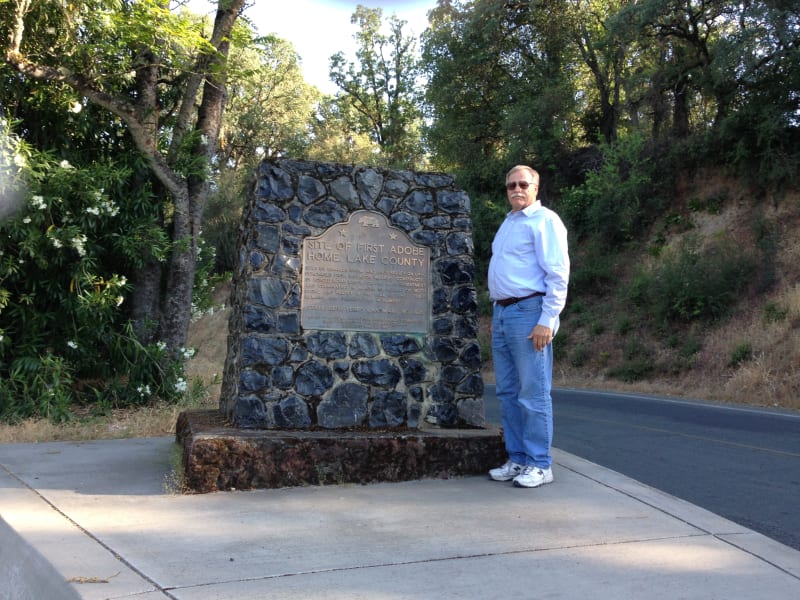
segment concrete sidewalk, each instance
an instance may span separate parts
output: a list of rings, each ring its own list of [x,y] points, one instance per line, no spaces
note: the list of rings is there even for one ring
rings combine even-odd
[[[158,599],[437,599],[540,598],[585,599],[726,599],[800,598],[800,553],[711,513],[564,452],[555,451],[554,483],[531,491],[479,477],[384,484],[293,488],[194,495],[173,494],[172,463],[177,464],[177,446],[172,437],[79,443],[0,445],[0,514],[13,530],[1,528],[0,599],[55,598],[51,589],[61,588],[61,597]]]

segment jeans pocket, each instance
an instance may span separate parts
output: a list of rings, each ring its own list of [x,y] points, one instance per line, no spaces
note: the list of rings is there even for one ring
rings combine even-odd
[[[542,302],[542,296],[538,296],[517,302],[516,306],[520,312],[530,313],[537,312],[541,312]]]

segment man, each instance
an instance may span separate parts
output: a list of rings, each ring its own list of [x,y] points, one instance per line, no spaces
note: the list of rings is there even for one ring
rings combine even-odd
[[[492,348],[496,383],[508,460],[500,467],[490,470],[489,477],[497,481],[512,481],[516,487],[534,488],[553,481],[551,449],[553,426],[551,391],[553,358],[552,343],[566,299],[569,273],[569,261],[566,228],[556,213],[542,206],[537,197],[539,174],[529,166],[517,165],[506,176],[507,196],[511,209],[494,237],[488,276],[489,295],[494,304],[492,324]]]

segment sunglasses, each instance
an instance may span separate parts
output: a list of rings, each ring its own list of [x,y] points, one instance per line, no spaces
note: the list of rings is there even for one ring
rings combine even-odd
[[[518,182],[510,182],[506,184],[506,189],[510,191],[515,189],[518,185],[521,190],[527,190],[531,183],[526,181],[520,181]]]

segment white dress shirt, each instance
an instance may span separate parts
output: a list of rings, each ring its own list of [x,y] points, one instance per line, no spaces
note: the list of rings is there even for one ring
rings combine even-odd
[[[567,231],[559,216],[537,200],[529,206],[516,212],[509,212],[496,234],[492,244],[492,255],[489,266],[488,277],[489,294],[492,301],[515,297],[521,298],[537,292],[544,292],[542,313],[538,324],[548,327],[555,333],[558,327],[558,317],[566,302],[570,265],[568,253]]]

